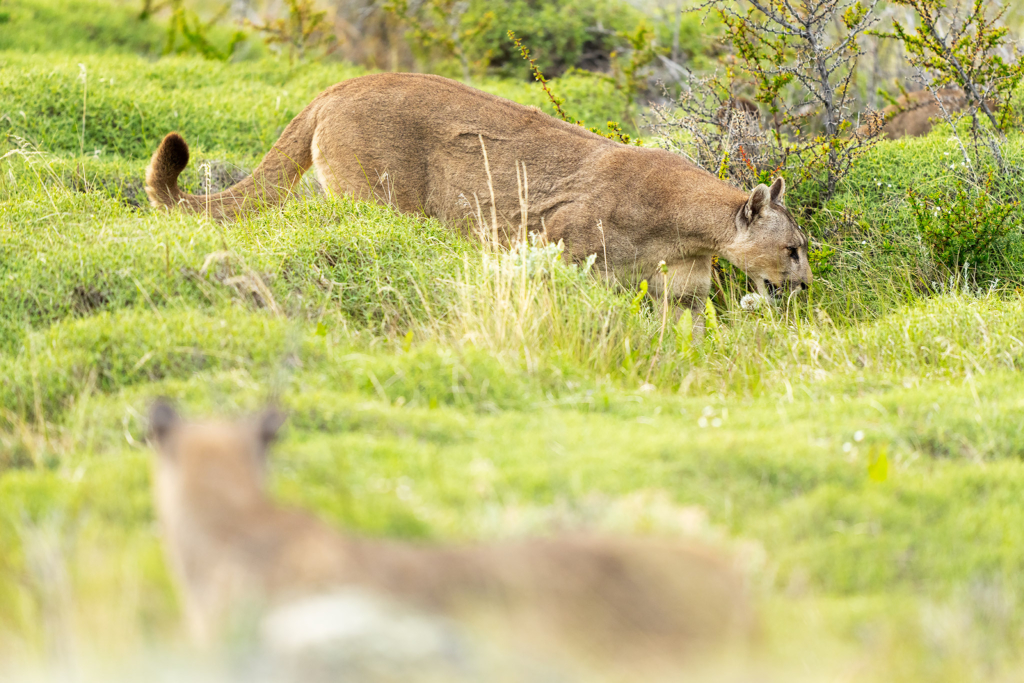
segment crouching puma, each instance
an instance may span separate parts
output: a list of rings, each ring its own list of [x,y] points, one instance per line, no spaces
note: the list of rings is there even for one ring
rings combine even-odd
[[[186,422],[165,402],[156,402],[150,411],[150,437],[156,448],[153,483],[165,549],[194,634],[202,641],[215,640],[225,623],[240,611],[250,614],[338,588],[354,588],[445,619],[500,627],[499,639],[513,637],[517,647],[535,647],[613,666],[679,665],[713,645],[749,638],[752,619],[744,580],[720,554],[679,541],[581,536],[569,536],[474,545],[443,545],[370,539],[341,533],[305,513],[275,505],[264,484],[268,446],[283,419],[276,411],[238,422]]]
[[[305,170],[314,165],[320,183],[332,191],[388,203],[403,211],[418,212],[452,222],[476,215],[543,234],[551,241],[563,240],[568,254],[577,261],[596,254],[601,272],[646,278],[656,298],[666,285],[673,301],[692,310],[695,333],[702,333],[704,304],[710,288],[713,256],[722,256],[745,272],[763,295],[784,287],[808,288],[812,278],[807,255],[807,237],[784,206],[785,183],[781,178],[743,193],[679,156],[660,150],[624,145],[529,108],[435,75],[388,73],[353,78],[326,89],[294,118],[251,176],[221,193],[195,196],[181,192],[176,180],[189,161],[188,146],[178,133],[168,133],[154,154],[146,172],[146,189],[154,207],[178,207],[223,219],[283,200]],[[665,276],[658,272],[663,260],[669,269]]]

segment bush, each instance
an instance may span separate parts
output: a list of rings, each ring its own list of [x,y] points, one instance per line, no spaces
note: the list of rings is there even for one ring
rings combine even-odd
[[[503,4],[474,0],[463,19],[465,24],[477,24],[485,13],[490,12],[494,15],[487,28],[474,37],[466,50],[478,59],[485,54],[495,75],[523,80],[531,78],[528,67],[521,58],[518,51],[507,37],[506,32],[511,29],[531,48],[540,69],[549,77],[556,77],[572,67],[605,72],[610,66],[610,54],[625,42],[615,34],[620,31],[632,31],[644,16],[626,3],[613,0],[533,0],[512,0]]]
[[[955,272],[972,268],[979,274],[988,274],[999,256],[999,246],[1011,230],[1022,228],[1018,201],[1002,202],[991,193],[992,183],[991,177],[984,187],[969,186],[961,180],[950,190],[931,195],[923,195],[911,188],[908,192],[908,199],[922,237],[936,261]]]

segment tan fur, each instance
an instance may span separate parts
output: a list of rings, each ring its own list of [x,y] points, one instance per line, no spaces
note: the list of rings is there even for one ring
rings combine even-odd
[[[856,135],[865,137],[881,124],[881,134],[887,138],[895,140],[904,137],[915,137],[927,135],[936,123],[943,120],[942,107],[951,115],[967,109],[968,103],[964,92],[958,88],[944,88],[933,93],[927,89],[911,92],[897,99],[896,103],[888,106],[876,113],[876,120],[862,126],[855,131]],[[986,101],[992,109],[996,104],[992,101]],[[936,98],[941,101],[941,107]]]
[[[755,127],[759,127],[761,123],[761,118],[760,111],[756,103],[745,97],[736,97],[729,99],[720,106],[716,113],[715,118],[718,123],[723,126],[728,127],[732,119],[738,115],[743,115],[745,119],[744,123]]]
[[[177,178],[189,158],[186,144],[176,132],[166,136],[147,169],[147,191],[155,207],[179,206],[221,219],[282,200],[304,171],[315,164],[318,178],[332,191],[388,203],[404,211],[420,212],[449,221],[460,221],[476,213],[478,201],[483,217],[491,216],[490,191],[484,161],[485,149],[493,182],[496,214],[505,226],[521,225],[517,167],[524,168],[528,179],[527,224],[530,232],[544,232],[550,241],[564,240],[569,256],[580,261],[594,253],[607,271],[647,278],[656,297],[667,282],[658,272],[658,263],[665,260],[669,269],[667,281],[673,300],[692,309],[697,333],[703,329],[703,307],[709,289],[712,257],[721,255],[746,272],[760,290],[785,286],[807,287],[812,278],[806,254],[807,238],[783,206],[784,184],[780,177],[770,191],[763,184],[747,195],[669,151],[622,145],[526,107],[435,75],[386,73],[364,76],[337,84],[320,94],[293,120],[250,178],[223,192],[208,196],[186,195],[177,188]]]
[[[555,643],[594,659],[670,661],[691,656],[695,649],[750,632],[750,609],[743,581],[727,562],[708,550],[672,541],[569,537],[465,546],[443,546],[364,539],[339,533],[305,513],[280,507],[269,498],[262,478],[267,445],[281,419],[274,413],[238,423],[185,423],[165,404],[157,402],[151,413],[151,437],[158,451],[154,473],[157,514],[162,526],[165,546],[194,633],[201,641],[215,638],[227,619],[243,607],[269,607],[286,600],[334,588],[360,588],[420,610],[458,619],[483,615],[546,643]]]

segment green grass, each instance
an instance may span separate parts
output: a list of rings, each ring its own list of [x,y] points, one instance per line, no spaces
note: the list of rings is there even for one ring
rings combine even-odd
[[[140,21],[138,17],[138,6],[112,1],[83,0],[71,2],[59,0],[5,0],[0,9],[0,50],[16,50],[28,53],[66,52],[75,54],[112,53],[159,53],[165,39],[165,29],[156,23]]]
[[[647,302],[636,309],[630,289],[609,287],[546,250],[493,255],[439,222],[308,190],[300,200],[231,225],[149,210],[142,195],[141,171],[163,133],[181,129],[197,150],[184,183],[199,190],[207,162],[215,185],[254,165],[282,127],[321,87],[359,72],[354,68],[255,61],[224,65],[181,57],[153,62],[126,55],[80,56],[3,53],[0,66],[0,406],[0,660],[21,663],[46,659],[56,599],[47,565],[67,566],[70,601],[66,615],[81,653],[115,659],[182,639],[180,614],[160,550],[150,496],[144,414],[153,396],[170,395],[190,414],[242,414],[276,399],[291,415],[271,468],[275,495],[362,534],[439,540],[484,539],[586,525],[618,532],[697,535],[742,557],[758,596],[764,636],[756,662],[786,678],[925,681],[1010,680],[1020,668],[1024,599],[1024,379],[1024,298],[1011,287],[921,286],[939,273],[919,249],[905,203],[906,189],[941,181],[952,144],[942,132],[921,140],[882,144],[870,154],[823,216],[858,211],[855,223],[826,240],[836,253],[821,264],[810,297],[781,310],[746,313],[731,290],[701,348],[691,348],[685,328],[660,329],[660,309]],[[539,93],[518,84],[492,82],[486,87],[528,103]],[[1008,155],[1022,154],[1016,137]]]
[[[255,163],[276,140],[286,124],[317,94],[334,83],[366,73],[362,68],[341,64],[303,64],[291,67],[285,62],[270,59],[232,64],[183,57],[167,58],[154,62],[128,55],[86,56],[51,55],[44,58],[12,51],[0,52],[0,144],[23,144],[49,152],[142,160],[148,158],[159,139],[170,130],[181,130],[192,147],[201,152],[239,154]],[[557,92],[582,102],[571,114],[601,127],[609,120],[620,120],[626,101],[598,78],[571,76],[553,81]],[[475,86],[551,112],[552,106],[537,83],[488,80]]]

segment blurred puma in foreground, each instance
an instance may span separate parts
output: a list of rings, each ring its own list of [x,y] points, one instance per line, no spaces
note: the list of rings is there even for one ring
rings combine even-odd
[[[807,289],[812,279],[807,253],[807,237],[784,206],[784,180],[742,192],[686,160],[667,151],[620,144],[530,108],[435,75],[384,73],[354,78],[326,89],[292,120],[251,176],[221,193],[194,196],[180,191],[176,180],[189,161],[188,147],[179,133],[168,133],[154,154],[146,173],[147,192],[154,207],[177,207],[223,219],[283,201],[304,172],[314,165],[320,183],[335,193],[347,193],[452,222],[479,219],[479,227],[506,241],[523,228],[555,242],[563,239],[567,255],[579,261],[596,254],[599,271],[630,279],[647,278],[652,295],[658,300],[667,283],[671,299],[692,311],[696,335],[703,332],[704,307],[711,284],[713,256],[722,256],[745,272],[763,296],[781,288]],[[659,273],[659,262],[666,262],[668,275]]]
[[[751,635],[752,617],[744,581],[733,567],[716,553],[677,541],[574,536],[473,545],[438,545],[370,539],[342,534],[304,512],[280,507],[268,496],[264,482],[267,448],[283,419],[276,411],[238,422],[185,422],[167,403],[157,402],[151,410],[151,439],[157,451],[154,473],[156,507],[168,558],[179,587],[190,626],[199,641],[216,641],[229,621],[241,612],[262,612],[283,603],[340,588],[355,588],[419,611],[496,632],[500,641],[514,640],[516,647],[563,654],[617,671],[647,667],[672,670],[723,643],[744,641]]]

